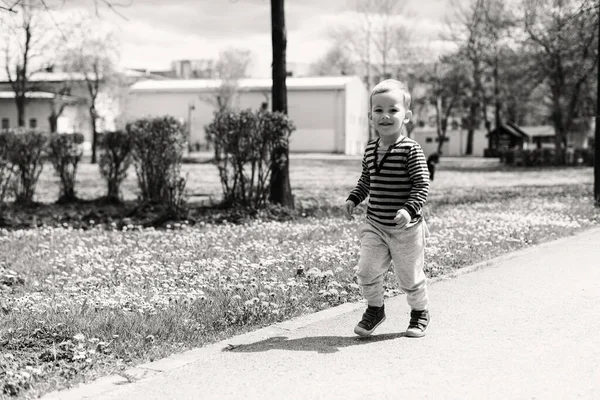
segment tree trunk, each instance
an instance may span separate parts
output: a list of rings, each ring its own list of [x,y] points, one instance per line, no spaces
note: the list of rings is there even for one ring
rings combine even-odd
[[[600,208],[600,63],[598,63],[597,70],[597,87],[596,110],[596,119],[594,143],[594,190],[595,206]],[[598,41],[598,54],[600,54],[600,39]],[[600,23],[598,26],[598,34],[600,38]],[[600,8],[599,13],[600,15]]]
[[[467,132],[467,139],[465,155],[472,155],[473,151],[474,131],[474,129],[470,128],[469,128]]]
[[[284,4],[284,0],[271,0],[272,47],[273,60],[272,67],[272,110],[275,112],[281,112],[287,115],[286,61],[286,48],[287,44],[286,37]],[[282,162],[273,162],[272,167],[270,185],[270,194],[269,201],[283,206],[292,209],[294,208],[294,200],[292,195],[289,174],[289,147],[287,142],[285,144],[274,149],[272,156],[272,160],[281,160]]]
[[[96,150],[97,146],[97,130],[96,126],[97,114],[94,106],[92,105],[89,110],[90,111],[90,115],[92,132],[92,152],[91,163],[94,164],[97,162]]]
[[[48,118],[50,130],[51,133],[56,133],[57,131],[57,122],[58,116],[54,114],[51,114]]]
[[[24,127],[26,126],[25,119],[25,107],[26,99],[24,96],[16,95],[15,99],[16,103],[17,110],[18,116],[18,127]]]
[[[553,96],[553,118],[555,133],[555,165],[561,165],[563,162],[563,153],[564,155],[563,147],[565,134],[564,125],[564,120],[561,106],[561,102],[562,92],[557,88],[553,88],[552,92]]]
[[[479,71],[479,62],[474,60],[473,65],[473,73],[474,89],[472,93],[471,100],[469,106],[469,125],[467,128],[467,145],[465,149],[465,154],[469,156],[473,153],[473,139],[475,136],[475,123],[477,120],[477,114],[479,111],[479,96],[483,94],[483,90],[481,87],[481,75]]]
[[[470,109],[468,121],[467,136],[467,140],[465,152],[466,155],[472,155],[473,151],[473,142],[475,126],[475,120],[476,116],[475,115],[477,112],[477,108],[473,99],[471,99]]]
[[[447,126],[447,119],[442,117],[442,98],[438,94],[436,101],[436,105],[435,107],[436,111],[437,129],[436,127],[438,139],[437,153],[440,155],[443,154],[443,150],[444,140],[446,136]]]
[[[500,114],[501,108],[501,103],[499,89],[498,58],[496,55],[493,74],[494,84],[495,111],[495,124],[497,130],[501,124],[501,118]]]

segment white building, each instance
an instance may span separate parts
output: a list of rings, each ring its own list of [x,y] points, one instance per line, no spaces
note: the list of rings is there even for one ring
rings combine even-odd
[[[468,131],[459,127],[454,129],[449,126],[447,130],[442,149],[443,156],[457,157],[466,155],[466,151]],[[421,127],[417,126],[411,133],[411,138],[418,142],[421,146],[426,157],[437,151],[439,142],[437,132],[437,128],[428,126]],[[483,157],[484,151],[488,146],[487,130],[483,129],[475,129],[473,136],[472,156]]]
[[[83,149],[87,153],[91,150],[92,136],[91,119],[89,113],[89,93],[83,76],[68,74],[64,72],[36,72],[29,77],[29,86],[37,89],[27,93],[27,100],[25,108],[25,127],[50,132],[49,118],[53,108],[65,103],[65,108],[57,120],[57,133],[81,133],[84,137]],[[101,90],[96,101],[96,108],[98,115],[96,122],[96,128],[98,132],[114,130],[120,119],[120,107],[122,93],[114,87],[110,87],[111,90]],[[0,70],[0,129],[5,130],[18,128],[18,115],[15,100],[15,94],[9,81],[4,72]],[[123,70],[122,75],[124,83],[123,93],[127,91],[128,83],[141,79],[164,79],[163,77],[132,70]],[[61,92],[68,93],[61,95],[57,95]]]
[[[297,128],[292,134],[290,140],[290,152],[313,152],[342,153],[351,155],[362,154],[368,139],[368,99],[369,93],[359,77],[345,77],[308,77],[298,78],[290,77],[286,79],[288,94],[288,115]],[[129,122],[138,118],[170,115],[189,125],[190,145],[206,147],[205,126],[212,121],[215,108],[215,99],[221,84],[221,80],[153,80],[139,81],[130,87],[128,98],[123,112]],[[270,109],[272,79],[265,79],[242,79],[237,82],[239,90],[234,107],[241,109],[258,109],[265,105]]]
[[[49,117],[56,94],[52,93],[36,91],[27,93],[27,106],[25,117],[26,128],[36,129],[44,131],[50,131],[50,124]],[[61,103],[66,104],[61,115],[57,120],[57,131],[65,133],[82,132],[72,123],[75,121],[81,121],[83,117],[81,114],[86,110],[80,107],[81,103],[79,98],[72,96],[61,96]],[[17,128],[18,124],[18,115],[15,103],[15,92],[7,90],[5,91],[0,91],[0,126],[2,131]]]

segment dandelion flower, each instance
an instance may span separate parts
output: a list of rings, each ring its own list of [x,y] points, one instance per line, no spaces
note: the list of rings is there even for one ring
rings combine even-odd
[[[80,334],[76,334],[73,338],[75,340],[79,342],[81,342],[85,340],[85,336],[83,334],[79,333]]]

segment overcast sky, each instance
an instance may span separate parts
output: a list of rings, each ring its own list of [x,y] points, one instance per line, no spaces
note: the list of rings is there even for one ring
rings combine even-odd
[[[128,20],[122,18],[104,6],[100,10],[101,18],[115,26],[122,42],[122,66],[127,67],[158,69],[168,69],[172,60],[183,59],[216,58],[220,50],[233,46],[250,50],[253,54],[252,75],[257,76],[270,76],[271,51],[270,0],[131,0],[131,6],[116,9]],[[355,0],[287,0],[285,5],[288,42],[288,62],[311,63],[325,52],[331,43],[328,31],[331,26],[342,23],[352,17],[351,10]],[[411,15],[409,24],[414,27],[414,35],[421,40],[435,45],[439,30],[444,24],[444,17],[449,11],[448,0],[411,0],[409,4]],[[80,4],[80,0],[72,0],[71,5]],[[128,0],[113,0],[127,4]]]

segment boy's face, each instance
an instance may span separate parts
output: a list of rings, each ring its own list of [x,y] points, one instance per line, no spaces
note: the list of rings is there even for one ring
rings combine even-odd
[[[388,92],[376,94],[372,96],[372,104],[370,114],[370,118],[371,122],[381,137],[391,137],[400,135],[403,123],[408,122],[412,114],[410,110],[405,110],[403,92],[400,90],[393,90]]]

